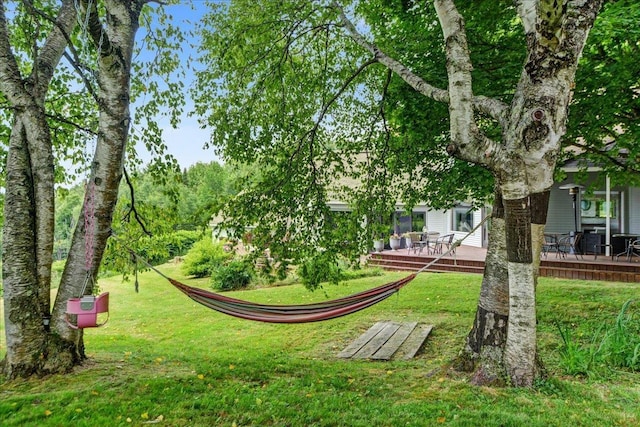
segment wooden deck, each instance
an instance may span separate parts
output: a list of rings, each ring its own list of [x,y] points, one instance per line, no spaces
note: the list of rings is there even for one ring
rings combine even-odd
[[[542,257],[540,268],[540,275],[544,277],[551,277],[586,280],[612,281],[634,283],[640,283],[640,258],[634,256],[629,263],[623,257],[618,260],[610,256],[587,254],[582,256],[568,255],[564,257],[558,256],[554,253],[549,253],[546,257]],[[462,272],[483,274],[484,262],[486,255],[486,249],[462,245],[456,249],[456,254],[445,256],[427,270],[433,272]],[[438,256],[424,253],[416,253],[412,250],[400,249],[396,251],[388,250],[378,253],[371,253],[369,260],[370,265],[379,266],[387,270],[418,271]]]
[[[351,343],[336,356],[340,358],[382,360],[400,359],[407,360],[415,357],[427,338],[433,328],[432,325],[419,324],[416,322],[402,323],[386,321],[377,323]]]

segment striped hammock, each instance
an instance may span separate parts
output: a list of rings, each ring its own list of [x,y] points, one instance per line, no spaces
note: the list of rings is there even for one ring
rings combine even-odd
[[[491,216],[487,216],[462,238],[452,243],[448,250],[444,251],[416,272],[402,279],[365,291],[341,298],[317,303],[298,305],[270,305],[255,303],[224,296],[220,294],[189,286],[167,276],[131,249],[125,246],[132,255],[168,281],[194,301],[207,307],[225,314],[244,319],[272,323],[306,323],[332,319],[354,313],[371,306],[386,299],[415,278],[417,274],[426,270],[443,257],[453,252],[455,255],[455,248],[484,224]]]
[[[316,303],[297,305],[269,305],[250,302],[225,296],[220,294],[189,286],[160,273],[179,290],[196,302],[219,312],[243,319],[271,323],[306,323],[327,320],[347,315],[366,308],[386,299],[416,277],[415,273],[404,278],[372,289],[337,299]]]

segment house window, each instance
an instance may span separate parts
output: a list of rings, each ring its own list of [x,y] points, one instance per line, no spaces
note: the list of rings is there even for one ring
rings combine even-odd
[[[453,216],[452,227],[454,231],[467,232],[471,231],[474,226],[474,220],[473,211],[470,206],[459,205],[453,208]]]
[[[609,206],[609,214],[610,218],[617,218],[617,204],[615,199],[608,204],[603,198],[594,197],[592,198],[586,198],[581,201],[581,214],[583,218],[606,218],[607,214],[607,206]]]
[[[425,228],[426,224],[426,220],[425,218],[426,214],[423,212],[412,212],[411,225],[411,231],[416,232],[422,232]]]

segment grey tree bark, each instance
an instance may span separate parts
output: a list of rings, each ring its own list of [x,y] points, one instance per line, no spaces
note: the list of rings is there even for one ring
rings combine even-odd
[[[106,25],[100,22],[96,2],[78,1],[81,8],[90,7],[88,33],[98,50],[98,90],[94,91],[99,109],[99,125],[97,143],[89,181],[91,190],[85,198],[82,215],[88,208],[94,212],[95,229],[91,231],[91,246],[86,248],[84,221],[80,220],[75,231],[70,252],[52,312],[50,305],[50,278],[53,242],[53,162],[51,138],[45,117],[44,104],[48,83],[68,41],[64,34],[70,34],[76,19],[75,0],[66,0],[61,6],[58,18],[59,25],[52,32],[37,62],[33,76],[26,80],[38,83],[24,86],[9,44],[4,8],[0,16],[0,87],[16,110],[8,158],[3,249],[3,267],[5,299],[5,324],[7,339],[7,354],[2,364],[4,374],[10,378],[66,372],[85,358],[81,331],[70,329],[64,320],[67,299],[80,295],[88,277],[93,284],[106,245],[122,172],[130,119],[129,108],[129,88],[133,47],[141,10],[146,1],[105,0],[103,4],[107,14]],[[42,320],[50,318],[50,328]],[[92,292],[91,285],[85,291]]]
[[[41,49],[30,76],[23,78],[11,50],[3,2],[0,1],[0,88],[15,111],[7,159],[3,240],[3,274],[7,354],[2,364],[4,372],[8,377],[27,376],[35,371],[46,370],[46,356],[49,352],[46,324],[50,311],[50,289],[54,219],[54,167],[51,137],[45,114],[44,102],[49,82],[67,44],[63,32],[70,33],[75,23],[75,11],[72,0],[63,2],[56,20],[56,26]]]
[[[560,140],[566,131],[565,127],[575,74],[586,39],[601,6],[602,0],[556,0],[516,1],[516,8],[526,35],[528,55],[512,102],[508,105],[500,101],[474,95],[472,87],[472,65],[467,44],[464,20],[457,10],[453,0],[433,0],[443,32],[447,62],[448,90],[444,92],[428,84],[402,64],[387,55],[365,38],[338,7],[343,25],[354,40],[373,55],[375,59],[400,76],[418,92],[449,105],[451,141],[447,149],[450,155],[483,166],[492,171],[502,196],[504,208],[504,243],[506,259],[494,254],[498,246],[495,242],[487,263],[500,263],[495,272],[506,267],[508,284],[508,302],[507,332],[504,344],[504,369],[508,382],[516,386],[532,386],[536,373],[536,326],[535,293],[539,255],[532,252],[539,248],[540,224],[532,221],[532,214],[538,211],[539,195],[548,192],[553,183],[553,174],[560,151]],[[502,141],[494,141],[483,134],[476,122],[475,112],[482,112],[493,118],[502,128]],[[486,294],[487,298],[504,297],[501,291],[498,295]],[[479,316],[485,319],[484,308],[479,307]],[[486,372],[482,374],[492,378],[494,374]],[[494,282],[492,277],[485,285]]]
[[[466,343],[460,354],[454,362],[455,369],[474,373],[472,383],[479,385],[500,385],[504,384],[505,375],[503,354],[506,340],[509,309],[509,293],[504,214],[504,208],[500,191],[496,188],[490,226],[489,239],[482,283],[473,326],[466,339]]]

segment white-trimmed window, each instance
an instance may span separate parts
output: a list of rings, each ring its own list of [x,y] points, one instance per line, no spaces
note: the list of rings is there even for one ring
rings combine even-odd
[[[453,208],[452,213],[453,216],[452,221],[452,227],[453,231],[466,232],[471,231],[474,227],[474,213],[472,209],[469,205],[458,205]]]

